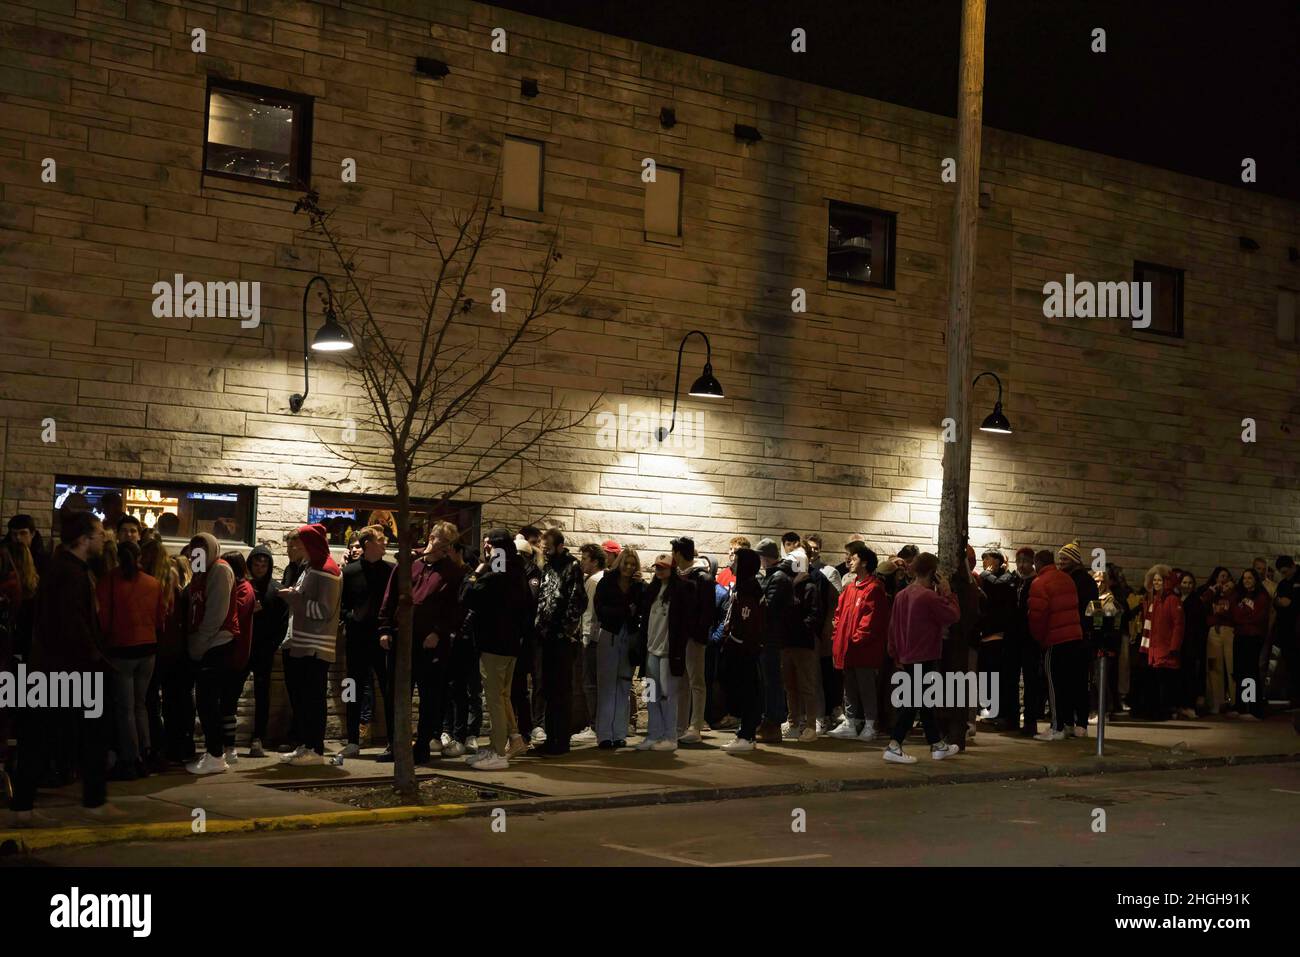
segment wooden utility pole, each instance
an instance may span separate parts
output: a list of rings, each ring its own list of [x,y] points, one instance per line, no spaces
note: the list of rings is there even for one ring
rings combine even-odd
[[[955,422],[956,441],[944,442],[942,490],[938,544],[941,569],[955,571],[964,567],[968,530],[968,505],[971,456],[970,385],[970,316],[973,297],[980,172],[984,62],[985,0],[963,0],[959,77],[957,176],[951,243],[950,276],[946,340],[948,364],[946,416]]]

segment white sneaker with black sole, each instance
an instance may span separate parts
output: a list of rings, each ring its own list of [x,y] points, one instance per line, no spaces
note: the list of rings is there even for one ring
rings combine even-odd
[[[443,757],[458,757],[465,754],[465,747],[459,742],[453,739],[449,744],[444,744],[441,753]]]
[[[547,739],[546,733],[543,727],[538,726],[533,729],[530,738],[531,745],[537,746],[545,743]]]
[[[729,753],[738,753],[751,752],[756,749],[755,743],[751,740],[736,736],[732,741],[723,746],[722,750]]]
[[[887,748],[883,751],[883,759],[888,762],[906,764],[914,764],[917,760],[915,756],[906,754],[896,743],[891,741]]]
[[[597,740],[595,731],[589,726],[581,731],[571,736],[571,742],[576,743],[582,743],[593,742]]]

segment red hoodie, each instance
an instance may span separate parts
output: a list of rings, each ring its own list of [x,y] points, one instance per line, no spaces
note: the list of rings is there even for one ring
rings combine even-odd
[[[841,670],[849,668],[879,668],[883,666],[885,649],[889,633],[891,603],[881,579],[872,573],[864,580],[850,579],[840,593],[834,617],[833,650],[834,667]]]
[[[236,581],[234,592],[234,601],[239,628],[239,633],[234,637],[233,650],[233,666],[236,671],[241,671],[247,664],[251,653],[252,633],[252,622],[256,598],[254,588],[247,579]]]

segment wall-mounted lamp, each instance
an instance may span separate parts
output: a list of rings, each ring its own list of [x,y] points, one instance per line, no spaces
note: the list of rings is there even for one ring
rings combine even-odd
[[[667,128],[672,128],[677,122],[674,109],[670,107],[661,107],[659,118],[662,127]]]
[[[680,385],[682,358],[685,343],[691,335],[700,335],[706,346],[706,361],[702,373],[691,386],[688,394],[695,397],[710,398],[720,398],[725,396],[723,389],[713,374],[711,363],[711,346],[707,335],[697,330],[690,330],[680,342],[674,390],[672,414],[669,428],[660,427],[656,434],[658,441],[663,442],[675,426],[675,416]]]
[[[747,143],[756,143],[762,139],[761,134],[757,128],[753,126],[741,124],[734,124],[734,134],[737,139]]]
[[[992,377],[998,385],[998,397],[993,410],[984,420],[980,427],[980,431],[1002,434],[1011,434],[1013,430],[1008,420],[1003,413],[1002,406],[1002,384],[999,377],[995,373],[987,371],[979,374],[972,382],[972,389],[982,377],[988,376]]]
[[[309,357],[311,351],[326,352],[338,352],[352,350],[354,344],[347,332],[339,322],[333,307],[334,298],[327,279],[320,275],[315,275],[309,281],[304,291],[302,310],[304,361],[304,393],[291,395],[289,401],[291,411],[295,413],[300,411],[309,391]],[[325,321],[312,339],[308,349],[308,298],[312,285],[318,281],[324,283],[326,288]]]
[[[1259,243],[1251,238],[1246,236],[1239,236],[1239,244],[1242,249],[1250,252],[1254,252],[1260,249]]]
[[[449,66],[444,62],[435,58],[425,57],[417,57],[416,62],[416,69],[417,73],[436,79],[441,79],[450,73]]]
[[[535,79],[522,79],[520,89],[522,95],[526,97],[536,97],[539,93],[538,81]]]

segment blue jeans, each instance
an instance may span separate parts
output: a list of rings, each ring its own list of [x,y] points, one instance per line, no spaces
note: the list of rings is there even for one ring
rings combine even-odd
[[[119,758],[127,766],[132,768],[151,747],[146,695],[155,665],[155,655],[135,658],[110,657],[112,667],[108,675],[112,682],[114,710]]]
[[[653,698],[647,702],[648,718],[647,738],[653,741],[668,740],[677,742],[676,703],[681,677],[672,675],[668,658],[648,654],[642,677],[655,681]]]
[[[597,689],[597,701],[596,718],[592,726],[599,742],[626,740],[629,723],[631,668],[628,662],[630,636],[625,627],[616,634],[600,629],[594,642],[596,654],[595,682]]]
[[[761,653],[761,668],[763,688],[763,722],[780,725],[787,717],[787,705],[781,666],[781,648],[776,645],[763,646]]]

